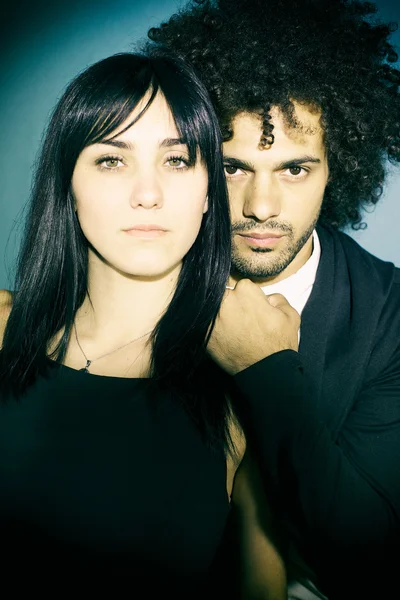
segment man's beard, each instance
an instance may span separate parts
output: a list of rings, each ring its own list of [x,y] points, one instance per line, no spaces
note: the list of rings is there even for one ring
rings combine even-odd
[[[281,232],[285,234],[289,243],[284,250],[277,251],[272,248],[253,248],[249,247],[249,250],[255,254],[268,254],[267,260],[263,261],[254,260],[252,256],[244,256],[236,249],[233,240],[232,255],[232,263],[233,273],[238,275],[242,278],[257,279],[265,279],[277,276],[287,268],[303,247],[312,234],[316,226],[319,216],[318,214],[314,220],[300,238],[295,238],[293,227],[289,224],[276,221],[269,221],[261,225],[255,222],[250,220],[243,223],[237,222],[232,225],[232,239],[236,233],[256,232],[261,234],[265,231],[273,231],[277,233]]]

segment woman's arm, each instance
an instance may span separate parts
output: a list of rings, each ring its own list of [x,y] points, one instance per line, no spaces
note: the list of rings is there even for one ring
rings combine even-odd
[[[235,529],[234,539],[237,544],[237,563],[238,571],[235,575],[239,583],[240,591],[240,599],[245,600],[287,600],[285,564],[280,550],[283,546],[282,535],[270,510],[266,498],[257,465],[247,449],[245,455],[235,475],[231,499],[232,505],[232,513],[231,526]]]

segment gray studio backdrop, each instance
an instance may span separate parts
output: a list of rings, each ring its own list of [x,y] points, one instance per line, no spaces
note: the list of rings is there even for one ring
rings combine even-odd
[[[18,225],[22,209],[29,195],[33,164],[39,148],[42,132],[51,111],[69,80],[90,64],[114,53],[133,50],[135,42],[145,37],[149,27],[157,25],[184,4],[184,0],[86,0],[80,3],[76,0],[63,1],[31,0],[31,2],[12,2],[0,8],[0,243],[0,288],[12,288],[13,267],[20,238]],[[398,232],[400,217],[400,168],[391,174],[383,197],[374,211],[364,217],[369,227],[365,231],[349,232],[361,245],[382,259],[391,261],[400,267],[400,237]],[[382,19],[400,21],[400,0],[377,0]],[[400,32],[396,31],[392,39],[400,47]]]

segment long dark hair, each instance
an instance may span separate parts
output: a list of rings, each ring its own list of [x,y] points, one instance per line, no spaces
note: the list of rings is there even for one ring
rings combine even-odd
[[[144,110],[150,105],[158,91],[163,94],[172,112],[179,134],[187,144],[190,161],[202,160],[208,171],[208,210],[204,216],[198,237],[185,257],[172,301],[152,335],[152,377],[180,394],[199,426],[210,440],[225,443],[229,436],[227,428],[228,406],[222,394],[218,403],[204,391],[207,340],[219,309],[230,267],[230,222],[225,178],[223,172],[219,125],[205,88],[188,65],[168,52],[157,51],[144,54],[125,53],[114,55],[91,66],[71,82],[55,108],[44,141],[35,176],[30,207],[18,261],[13,307],[7,323],[2,352],[2,384],[21,394],[34,380],[43,366],[49,343],[62,328],[64,333],[51,357],[60,364],[64,360],[76,312],[87,295],[88,245],[75,214],[71,188],[72,174],[79,155],[85,147],[110,137],[126,120],[143,97],[150,92],[150,98]]]

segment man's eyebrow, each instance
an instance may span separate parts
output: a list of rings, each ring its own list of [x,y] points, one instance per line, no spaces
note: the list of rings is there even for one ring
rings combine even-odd
[[[223,156],[223,161],[225,166],[233,166],[231,167],[239,168],[244,170],[255,171],[255,166],[250,162],[236,158],[227,156]]]
[[[109,145],[118,148],[128,150],[133,150],[133,145],[129,142],[121,140],[113,139],[106,139],[98,142],[103,145]],[[185,139],[181,138],[166,138],[159,143],[160,147],[170,147],[178,145],[186,145]]]
[[[320,159],[314,156],[306,155],[301,157],[281,162],[274,166],[274,170],[283,170],[294,167],[299,166],[306,163],[313,163],[317,164],[322,163]],[[255,166],[251,162],[236,158],[227,156],[224,156],[224,164],[230,166],[250,171],[256,171]]]
[[[275,170],[283,170],[294,167],[300,166],[306,163],[313,163],[318,164],[322,161],[318,158],[310,155],[306,155],[295,159],[291,159],[280,163],[275,166]]]

